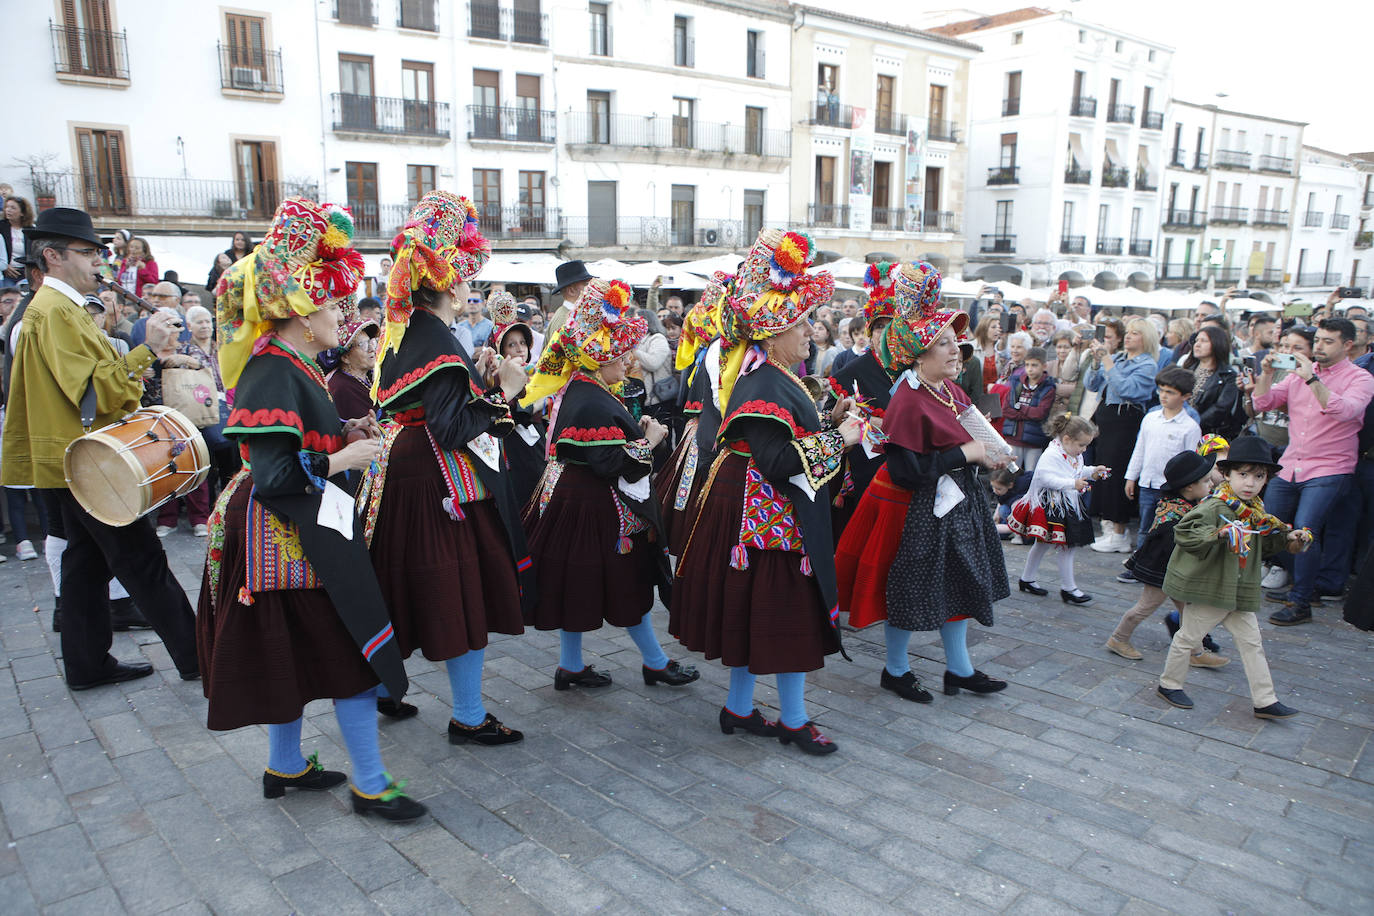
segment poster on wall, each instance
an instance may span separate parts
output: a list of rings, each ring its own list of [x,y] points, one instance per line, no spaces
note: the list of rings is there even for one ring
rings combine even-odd
[[[856,132],[851,136],[850,153],[849,190],[848,196],[850,211],[849,228],[859,231],[869,231],[871,224],[872,196],[873,192],[873,138],[871,133]]]
[[[923,193],[922,182],[924,171],[924,145],[918,130],[908,128],[906,146],[905,171],[904,232],[922,232],[923,212]]]

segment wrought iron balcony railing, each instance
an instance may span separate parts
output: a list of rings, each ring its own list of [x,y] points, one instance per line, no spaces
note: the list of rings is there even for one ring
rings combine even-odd
[[[450,136],[450,107],[447,103],[344,93],[332,93],[333,113],[333,127],[334,131],[386,135],[404,135],[435,138],[446,138]]]
[[[127,49],[127,31],[118,32],[75,28],[71,29],[56,25],[50,25],[53,48],[55,71],[59,74],[125,80],[130,79]]]
[[[226,89],[279,94],[284,92],[281,52],[242,47],[234,44],[227,45],[219,44],[218,49],[219,63],[222,89]]]
[[[473,140],[497,140],[517,142],[550,144],[555,142],[556,115],[554,111],[503,106],[486,106],[468,105],[467,109],[468,121],[468,139]]]

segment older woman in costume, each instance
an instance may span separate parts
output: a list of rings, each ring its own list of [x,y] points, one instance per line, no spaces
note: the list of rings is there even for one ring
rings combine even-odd
[[[686,391],[682,411],[687,420],[679,443],[668,463],[655,481],[655,500],[659,507],[669,553],[680,557],[688,535],[691,511],[717,450],[716,440],[721,416],[717,400],[720,364],[718,339],[720,314],[734,280],[733,275],[717,271],[700,298],[687,314],[676,356],[676,367],[682,372]]]
[[[345,312],[339,336],[339,364],[326,376],[330,394],[342,418],[360,418],[374,413],[371,395],[372,373],[380,330],[376,321],[358,315],[356,305],[352,305]]]
[[[529,558],[510,474],[503,459],[501,439],[513,430],[509,403],[524,386],[526,377],[520,360],[505,360],[494,372],[496,386],[484,390],[479,365],[492,370],[495,355],[481,349],[471,363],[448,329],[456,319],[455,303],[467,301],[468,283],[488,260],[491,249],[480,233],[475,209],[468,199],[437,190],[422,197],[392,244],[393,267],[387,283],[386,324],[376,375],[376,400],[387,414],[381,459],[370,469],[359,496],[374,565],[393,617],[400,651],[405,658],[418,649],[428,660],[445,660],[453,701],[447,733],[450,743],[505,744],[522,740],[522,733],[506,727],[486,709],[480,694],[484,656],[490,633],[522,634],[522,602],[534,597]],[[414,707],[384,697],[377,709],[397,719],[415,714]]]
[[[939,630],[946,657],[943,691],[951,695],[962,689],[989,694],[1007,686],[972,667],[965,639],[969,617],[988,627],[993,623],[992,603],[1009,595],[1001,546],[974,466],[1000,467],[1006,460],[989,461],[984,448],[958,419],[970,402],[954,381],[972,348],[956,339],[968,325],[965,313],[940,309],[940,275],[930,264],[902,265],[895,279],[896,317],[878,343],[879,360],[899,378],[883,423],[885,459],[838,545],[837,556],[841,609],[849,612],[851,625],[860,628],[884,619],[887,659],[879,685],[910,701],[930,702],[932,698],[909,667],[908,647],[913,631]]]
[[[343,483],[344,473],[365,469],[377,454],[378,442],[370,437],[345,445],[345,433],[315,357],[338,342],[339,300],[353,291],[362,273],[362,257],[349,246],[353,226],[344,210],[292,197],[282,203],[262,244],[224,273],[216,289],[221,345],[218,357],[224,384],[237,391],[224,434],[240,444],[245,465],[222,492],[210,520],[210,541],[197,618],[198,648],[212,730],[267,723],[270,748],[263,784],[265,797],[280,798],[287,788],[323,790],[344,782],[345,776],[301,755],[302,708],[312,700],[331,697],[353,768],[352,809],[399,821],[420,816],[426,807],[404,795],[382,768],[375,716],[375,687],[380,679],[396,697],[404,694],[408,684],[386,609]]]
[[[554,395],[548,443],[550,462],[536,499],[525,514],[540,594],[531,619],[536,629],[560,629],[561,653],[553,684],[560,691],[575,686],[593,688],[608,686],[612,678],[583,662],[582,634],[608,624],[625,627],[642,654],[642,675],[646,685],[684,686],[700,677],[696,670],[668,659],[654,634],[650,615],[656,586],[667,602],[670,574],[656,507],[651,498],[652,450],[667,436],[667,428],[649,416],[634,421],[619,394],[629,356],[647,331],[646,322],[627,310],[633,307],[631,289],[622,281],[591,280],[583,289],[567,321],[548,342],[523,403]]]
[[[505,452],[510,468],[517,504],[523,509],[533,496],[546,467],[546,427],[539,414],[543,409],[538,405],[524,406],[513,400],[510,406],[515,431],[504,439]],[[494,328],[487,344],[501,359],[515,361],[519,364],[529,366],[534,344],[533,332],[529,325],[520,319],[515,300],[509,293],[498,292],[488,302]]]
[[[709,472],[678,569],[669,630],[686,646],[731,668],[730,694],[718,720],[727,735],[738,728],[759,736],[774,736],[811,754],[828,754],[837,747],[808,720],[803,699],[806,672],[822,668],[826,656],[841,649],[834,618],[835,584],[828,484],[840,471],[844,449],[860,440],[862,426],[856,417],[845,418],[854,403],[845,397],[823,421],[811,395],[792,371],[808,354],[811,327],[806,314],[832,294],[833,280],[828,273],[806,274],[814,256],[813,242],[805,235],[764,229],[736,279],[735,293],[722,317],[721,402],[726,405],[719,435],[722,447]],[[769,722],[753,704],[755,677],[775,673],[780,700],[780,723]]]

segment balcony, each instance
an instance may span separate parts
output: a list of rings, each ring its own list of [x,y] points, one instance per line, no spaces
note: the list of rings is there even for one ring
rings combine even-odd
[[[888,231],[902,231],[904,228],[905,212],[904,208],[873,207],[871,212],[870,223],[872,229]]]
[[[1098,255],[1121,255],[1123,250],[1123,239],[1119,237],[1115,238],[1111,238],[1099,237],[1096,241],[1095,250]]]
[[[1020,97],[1005,98],[1002,103],[1002,116],[1006,117],[1019,115],[1020,107]]]
[[[1195,157],[1192,169],[1195,171],[1205,171],[1209,165],[1209,157],[1207,153],[1198,152]]]
[[[344,24],[370,27],[379,23],[377,5],[376,0],[334,0],[333,15],[337,22]]]
[[[1242,151],[1228,150],[1218,150],[1213,165],[1218,168],[1251,169],[1251,153]]]
[[[434,32],[439,32],[438,21],[437,0],[400,0],[397,21],[397,27]]]
[[[1161,281],[1200,281],[1202,274],[1202,265],[1198,263],[1177,263],[1159,264],[1157,279]]]
[[[849,228],[849,207],[845,205],[823,204],[809,204],[807,212],[807,226],[819,228]]]
[[[548,15],[538,11],[517,10],[499,5],[498,0],[470,0],[468,7],[468,37],[475,38],[545,46],[549,44]],[[609,54],[609,35],[604,52],[597,47],[598,36],[593,36],[593,54]],[[402,0],[403,5],[410,0]]]
[[[1366,249],[1374,247],[1374,231],[1366,231],[1358,232],[1353,246],[1358,249]]]
[[[1249,208],[1217,206],[1213,206],[1211,216],[1211,222],[1216,223],[1245,224],[1249,221]]]
[[[875,130],[878,133],[905,137],[907,130],[907,115],[886,111],[877,111],[874,116]]]
[[[1293,160],[1289,158],[1267,155],[1262,155],[1258,158],[1257,165],[1258,170],[1263,171],[1291,174],[1293,170]]]
[[[1014,254],[1016,249],[1016,236],[1007,234],[986,234],[981,236],[980,253],[1003,254]]]
[[[220,44],[218,48],[219,64],[222,90],[281,95],[284,91],[281,52],[242,47],[232,44],[227,46]]]
[[[808,124],[835,127],[845,129],[850,129],[853,121],[853,106],[836,104],[832,105],[812,102]]]
[[[991,186],[1002,185],[1013,185],[1019,183],[1019,167],[1010,166],[989,167],[987,184]]]
[[[1178,148],[1171,150],[1169,163],[1170,167],[1185,169],[1187,168],[1187,156],[1186,151]]]
[[[527,205],[503,207],[493,204],[484,204],[477,207],[479,223],[483,235],[490,239],[553,238],[561,235],[561,222],[558,209]]]
[[[931,142],[959,143],[958,130],[954,121],[929,118],[927,121],[928,135],[927,139]]]
[[[1130,172],[1128,168],[1107,166],[1103,171],[1101,185],[1105,188],[1127,188],[1130,183]]]
[[[468,140],[490,140],[514,142],[551,144],[555,142],[555,131],[556,115],[553,111],[502,106],[498,107],[467,105]]]
[[[758,156],[769,159],[786,159],[791,155],[791,131],[754,128],[726,123],[709,122],[674,116],[648,116],[621,114],[600,115],[592,112],[570,112],[566,118],[566,144],[641,149],[672,149],[705,153]]]
[[[1200,210],[1180,210],[1170,209],[1167,213],[1163,224],[1164,228],[1178,231],[1199,230],[1205,228],[1207,221],[1205,212]]]
[[[1141,123],[1142,128],[1152,130],[1162,130],[1164,119],[1164,112],[1157,112],[1146,111],[1142,112]]]
[[[294,193],[318,196],[318,187],[287,187],[276,181],[249,181],[166,178],[89,176],[67,174],[45,176],[45,181],[54,189],[55,205],[83,209],[97,216],[152,217],[164,222],[169,218],[190,219],[215,219],[235,221],[270,218],[282,198]]]
[[[1096,118],[1097,101],[1094,97],[1081,96],[1071,99],[1070,115],[1075,117]]]
[[[935,233],[959,233],[958,215],[950,211],[924,211],[923,216],[923,224],[926,232]]]
[[[435,140],[448,140],[451,128],[448,103],[332,92],[333,114],[333,130],[340,133],[351,133],[386,136],[406,136]]]
[[[1214,268],[1210,271],[1214,280],[1218,284],[1223,284],[1230,285],[1240,283],[1244,271],[1240,268],[1225,267],[1221,268]]]
[[[1131,256],[1140,257],[1150,257],[1152,250],[1152,240],[1148,239],[1130,239],[1129,244],[1128,251]]]
[[[1333,213],[1331,223],[1331,228],[1337,230],[1344,230],[1349,228],[1350,224],[1350,216],[1346,214]]]
[[[130,80],[127,49],[127,33],[84,29],[72,29],[50,24],[53,47],[55,71],[59,78],[70,77],[74,82],[86,78],[126,81]]]
[[[1066,170],[1064,180],[1066,184],[1087,185],[1091,184],[1092,171],[1089,169],[1081,169],[1074,165],[1070,165]]]
[[[1325,222],[1325,213],[1318,211],[1307,211],[1304,215],[1303,228],[1321,228]]]
[[[1246,281],[1251,285],[1276,285],[1282,283],[1283,279],[1283,270],[1279,268],[1265,268],[1256,273],[1250,273]]]
[[[1264,209],[1257,209],[1254,214],[1253,225],[1260,226],[1287,226],[1289,222],[1290,211],[1286,210]]]
[[[1337,272],[1329,272],[1313,271],[1298,273],[1296,287],[1313,287],[1336,286],[1341,285],[1342,275]]]
[[[1147,173],[1141,172],[1137,172],[1135,179],[1134,186],[1137,191],[1153,192],[1158,190],[1158,185],[1156,180],[1151,178]]]
[[[1132,124],[1135,119],[1135,105],[1128,105],[1118,104],[1109,106],[1107,121],[1110,123]]]
[[[671,246],[682,248],[709,248],[718,247],[734,250],[744,245],[742,220],[718,219],[693,219],[675,220],[670,217],[638,217],[634,216],[604,217],[562,217],[559,235],[574,248],[599,247],[642,247],[656,250]]]
[[[1086,237],[1081,235],[1066,235],[1061,237],[1059,248],[1059,252],[1063,254],[1078,254],[1080,255],[1085,253]]]

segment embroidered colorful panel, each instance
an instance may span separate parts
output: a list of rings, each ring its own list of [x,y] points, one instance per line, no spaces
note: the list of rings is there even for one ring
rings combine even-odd
[[[791,500],[774,488],[762,474],[751,459],[747,468],[739,544],[760,549],[804,552],[802,533],[797,524]]]
[[[700,457],[698,447],[694,435],[686,434],[691,436],[687,441],[687,451],[684,457],[683,465],[675,495],[673,507],[675,511],[682,511],[686,509],[690,496],[691,487],[697,472]]]
[[[251,593],[270,591],[322,588],[322,584],[305,555],[296,525],[275,515],[251,495],[248,504],[245,594],[240,594],[240,602],[251,605]]]

